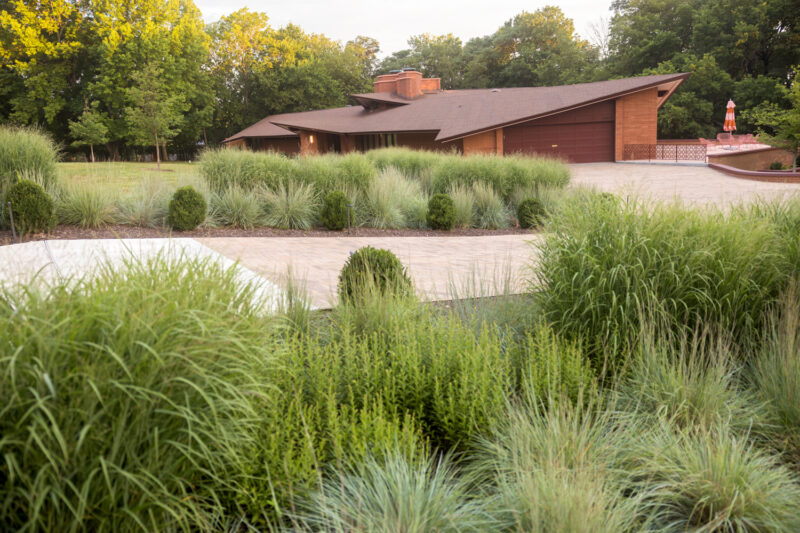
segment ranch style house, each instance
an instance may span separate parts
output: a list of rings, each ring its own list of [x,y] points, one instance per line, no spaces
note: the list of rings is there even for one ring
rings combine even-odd
[[[350,95],[354,104],[338,108],[269,116],[223,141],[227,145],[305,155],[362,151],[380,147],[394,146],[475,154],[537,154],[556,157],[571,162],[598,162],[622,160],[626,145],[655,145],[657,141],[657,111],[689,74],[685,73],[646,76],[553,87],[532,87],[459,90],[442,90],[439,78],[423,78],[421,73],[410,68],[377,77],[372,93]]]

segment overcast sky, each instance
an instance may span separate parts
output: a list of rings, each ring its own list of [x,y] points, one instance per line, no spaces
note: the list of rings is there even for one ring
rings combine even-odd
[[[376,38],[380,44],[382,57],[407,47],[406,41],[410,36],[423,33],[440,34],[453,33],[465,42],[470,38],[491,34],[506,21],[523,10],[531,12],[546,5],[558,5],[575,23],[576,31],[584,38],[589,38],[589,26],[602,17],[610,19],[610,0],[593,1],[561,0],[538,1],[490,0],[393,0],[229,0],[222,2],[218,0],[195,0],[207,22],[216,21],[222,16],[244,7],[268,14],[272,27],[281,27],[292,21],[308,33],[319,33],[344,42],[360,34]]]

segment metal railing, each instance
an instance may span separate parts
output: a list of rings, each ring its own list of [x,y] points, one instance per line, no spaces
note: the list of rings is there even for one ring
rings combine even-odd
[[[706,146],[697,144],[630,144],[624,146],[623,155],[623,160],[639,160],[680,161],[706,161],[707,153]]]

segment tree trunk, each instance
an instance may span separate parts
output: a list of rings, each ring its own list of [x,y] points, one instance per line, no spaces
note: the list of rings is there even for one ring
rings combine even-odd
[[[162,160],[166,161],[165,162],[169,161],[169,159],[167,149],[166,142],[162,142]]]
[[[158,136],[157,129],[154,128],[155,143],[155,147],[157,163],[157,168],[159,172],[160,170],[160,146]]]
[[[93,144],[90,143],[90,147],[91,161],[93,163],[95,162],[95,158],[93,150]]]

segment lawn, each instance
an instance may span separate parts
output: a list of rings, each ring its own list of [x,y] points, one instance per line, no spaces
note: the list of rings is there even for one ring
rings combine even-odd
[[[199,170],[197,164],[180,162],[169,162],[161,164],[161,171],[157,171],[155,163],[111,162],[81,163],[75,162],[62,162],[57,164],[58,177],[66,184],[90,187],[100,187],[126,193],[134,191],[141,183],[149,180],[162,182],[167,185],[174,187],[199,182]]]

